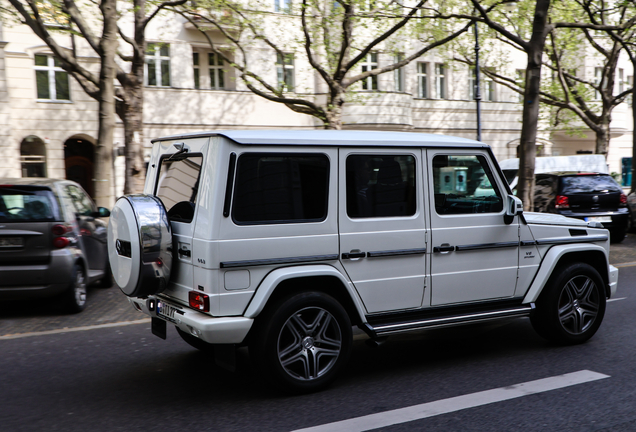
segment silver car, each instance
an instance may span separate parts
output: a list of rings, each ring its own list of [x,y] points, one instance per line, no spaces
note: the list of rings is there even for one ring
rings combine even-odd
[[[0,179],[0,301],[45,298],[54,298],[60,301],[67,312],[74,313],[82,311],[86,306],[87,285],[92,284],[111,287],[112,279],[108,258],[106,239],[106,223],[99,219],[111,215],[107,208],[97,207],[81,186],[72,181],[37,178],[20,178],[16,179]]]

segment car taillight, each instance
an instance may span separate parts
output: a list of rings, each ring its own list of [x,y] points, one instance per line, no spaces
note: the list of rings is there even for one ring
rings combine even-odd
[[[66,224],[57,224],[52,227],[52,232],[54,236],[56,236],[53,240],[53,247],[61,249],[67,247],[70,243],[69,238],[63,236],[72,231],[72,227]]]
[[[627,198],[625,194],[621,193],[619,201],[619,207],[626,207],[627,205]]]
[[[555,206],[555,208],[560,209],[568,209],[569,207],[569,201],[567,196],[556,195]]]
[[[189,291],[189,305],[193,308],[203,312],[209,312],[210,306],[209,296],[205,294],[195,291]]]

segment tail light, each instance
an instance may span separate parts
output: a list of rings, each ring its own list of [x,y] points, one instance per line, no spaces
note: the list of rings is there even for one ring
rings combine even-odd
[[[567,196],[565,196],[557,195],[555,201],[555,208],[558,209],[569,209],[569,201]]]
[[[190,307],[203,312],[209,312],[210,306],[209,296],[200,292],[194,291],[189,291],[189,303]]]
[[[621,193],[619,201],[619,207],[626,207],[627,205],[627,198],[625,194],[623,193]]]
[[[60,249],[67,247],[70,243],[69,237],[65,237],[66,234],[72,231],[72,227],[67,224],[57,224],[52,227],[52,233],[55,237],[53,240],[53,247]]]

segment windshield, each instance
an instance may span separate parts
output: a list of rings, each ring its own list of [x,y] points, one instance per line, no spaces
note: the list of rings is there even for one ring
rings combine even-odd
[[[566,195],[580,193],[601,193],[616,192],[620,193],[623,191],[612,177],[608,175],[576,175],[574,176],[565,176],[560,178],[561,186],[561,194]]]
[[[58,213],[55,199],[51,190],[47,188],[32,186],[0,185],[0,222],[32,222],[51,221],[55,220]]]

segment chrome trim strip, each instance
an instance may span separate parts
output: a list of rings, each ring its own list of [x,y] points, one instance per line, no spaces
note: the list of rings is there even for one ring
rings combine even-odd
[[[422,328],[440,326],[458,324],[475,321],[528,315],[533,311],[535,307],[534,303],[531,304],[509,309],[476,313],[464,315],[427,319],[418,321],[384,325],[371,328],[379,335],[416,330]]]
[[[455,251],[467,251],[476,250],[493,249],[513,247],[518,247],[520,242],[516,241],[517,242],[505,242],[495,243],[481,244],[465,245],[461,245],[455,246]]]
[[[530,246],[534,246],[538,243],[534,240],[524,240],[520,241],[520,246],[525,247]]]
[[[544,239],[537,240],[536,243],[538,245],[561,244],[578,243],[582,243],[604,241],[608,241],[608,235],[596,235],[594,236],[588,236],[564,237]]]
[[[381,251],[377,251],[367,252],[367,257],[371,258],[374,257],[400,256],[411,255],[426,254],[426,248],[417,248],[419,249],[395,250]]]
[[[305,256],[306,257],[292,257],[268,259],[252,260],[239,261],[221,262],[220,264],[220,268],[231,268],[251,266],[256,266],[278,264],[294,264],[308,262],[338,260],[339,256],[338,254],[333,254],[331,255]]]

